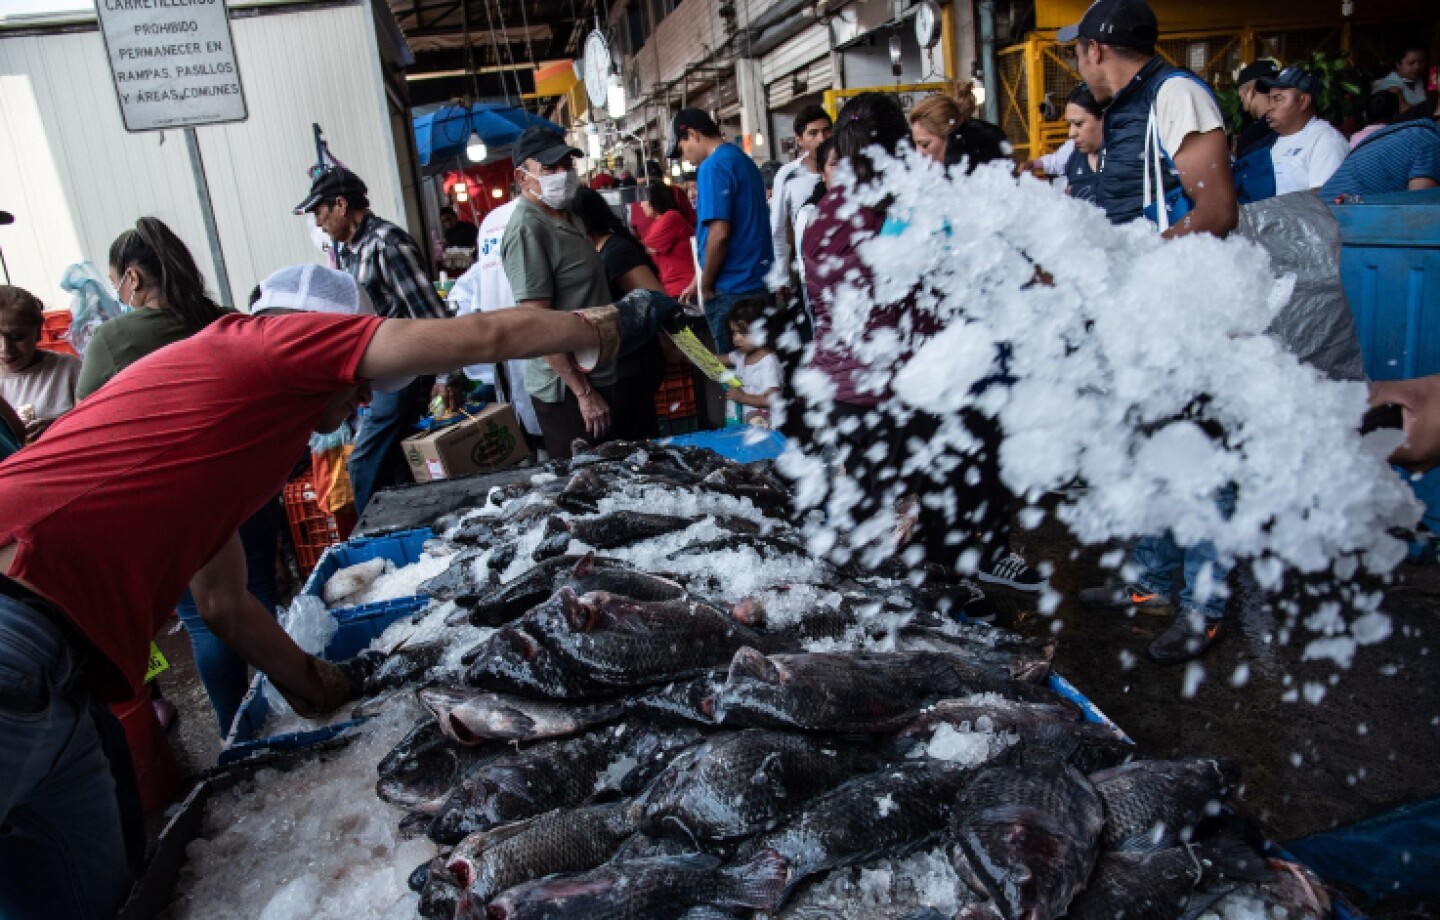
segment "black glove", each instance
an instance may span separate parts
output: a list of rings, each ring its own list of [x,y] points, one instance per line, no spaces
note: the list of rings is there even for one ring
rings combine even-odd
[[[620,355],[627,355],[650,343],[662,328],[669,329],[670,323],[678,319],[683,325],[684,315],[681,303],[660,291],[636,289],[615,303],[620,315]]]

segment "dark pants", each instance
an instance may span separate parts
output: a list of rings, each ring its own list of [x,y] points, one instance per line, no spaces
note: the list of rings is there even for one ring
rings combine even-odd
[[[413,432],[418,421],[425,414],[434,384],[434,377],[420,377],[402,390],[392,393],[374,392],[367,416],[360,426],[348,465],[354,492],[356,515],[362,514],[373,492],[382,488],[411,481],[408,464],[404,459],[400,446],[401,441]]]
[[[188,589],[176,609],[190,636],[197,670],[215,713],[221,738],[227,735],[249,685],[248,664],[208,629]],[[278,590],[275,577],[278,535],[284,518],[278,500],[271,500],[239,528],[247,569],[247,589],[268,611],[273,612],[278,600]]]
[[[914,540],[925,549],[925,561],[953,571],[965,550],[978,550],[982,564],[1004,553],[1009,546],[1011,494],[1001,481],[999,458],[1002,435],[998,422],[978,412],[966,409],[960,418],[980,447],[951,470],[921,470],[902,476],[900,471],[907,457],[913,456],[910,441],[928,442],[939,429],[940,419],[918,411],[902,426],[887,413],[865,406],[836,402],[831,419],[837,450],[847,474],[860,486],[861,497],[851,514],[858,523],[869,519],[882,510],[896,509],[903,496],[912,495],[920,499]],[[954,499],[935,503],[936,498]]]
[[[635,353],[622,358],[617,363],[617,380],[613,388],[614,400],[611,406],[612,416],[611,436],[618,440],[647,440],[659,437],[659,426],[655,403],[655,396],[666,374],[666,361],[658,341],[653,340]]]
[[[567,386],[562,401],[554,403],[546,402],[537,398],[532,400],[542,432],[546,450],[552,459],[569,459],[572,455],[572,444],[578,438],[596,444],[614,439],[613,429],[601,438],[593,438],[586,430],[578,400]],[[615,413],[615,393],[613,387],[595,387],[596,393],[600,395],[611,409],[612,419]]]
[[[10,920],[107,920],[116,913],[126,897],[131,880],[116,787],[84,685],[83,654],[59,626],[25,603],[0,595],[0,916]]]

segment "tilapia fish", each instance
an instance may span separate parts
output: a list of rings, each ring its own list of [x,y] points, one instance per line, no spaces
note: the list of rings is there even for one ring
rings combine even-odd
[[[1075,920],[1178,920],[1185,915],[1196,887],[1204,880],[1213,886],[1223,879],[1235,881],[1267,881],[1268,875],[1265,860],[1243,841],[1232,837],[1219,837],[1193,846],[1187,845],[1146,852],[1109,852],[1101,856],[1083,891],[1070,904],[1067,916]]]
[[[751,647],[738,651],[731,662],[727,680],[716,700],[716,720],[729,725],[790,728],[836,732],[889,732],[904,726],[926,705],[942,698],[989,691],[1024,700],[1054,700],[1052,693],[1030,684],[997,678],[971,670],[953,656],[929,652],[875,653],[845,652],[766,656]]]
[[[464,597],[472,598],[489,585],[492,575],[487,571],[482,575],[476,563],[482,553],[474,548],[458,552],[446,570],[420,584],[418,591],[438,601],[449,601]]]
[[[445,867],[445,859],[437,857],[416,869],[409,878],[409,887],[421,895],[416,912],[425,920],[454,920],[463,889]]]
[[[582,705],[562,705],[503,694],[466,688],[428,687],[417,691],[418,700],[433,714],[440,729],[449,738],[461,744],[472,745],[487,740],[537,740],[571,735],[595,725],[618,718],[622,711],[618,704]]]
[[[806,803],[799,815],[777,829],[753,839],[746,849],[773,849],[784,857],[788,866],[787,889],[811,875],[842,866],[848,866],[883,855],[899,857],[937,839],[945,827],[957,795],[974,772],[933,761],[907,763],[858,776]]]
[[[604,592],[593,592],[580,598],[568,589],[562,589],[551,602],[527,615],[526,624],[558,657],[599,683],[622,687],[641,687],[694,676],[724,665],[737,650],[760,640],[758,636],[716,609],[695,601],[640,603]]]
[[[1082,890],[1096,860],[1104,814],[1100,798],[1083,773],[1054,756],[1016,757],[1012,762],[983,768],[962,792],[957,803],[953,831],[959,846],[957,872],[979,881],[1005,920],[1047,920],[1064,915],[1072,899]]]
[[[664,920],[684,916],[691,908],[758,908],[773,903],[785,883],[785,861],[772,851],[761,851],[745,863],[727,867],[716,857],[707,855],[664,857],[611,863],[582,874],[529,882],[510,889],[492,900],[484,917],[490,920]],[[724,916],[724,911],[707,911],[699,916]]]
[[[597,557],[592,553],[583,557],[565,556],[548,559],[474,604],[459,617],[477,625],[501,625],[512,621],[551,596],[562,587],[569,587],[578,594],[594,591],[606,591],[643,601],[663,601],[683,598],[686,592],[683,586],[669,579],[638,571],[619,561]]]
[[[674,759],[649,790],[644,826],[648,834],[725,842],[772,829],[779,821],[798,811],[809,798],[835,787],[858,773],[876,770],[882,763],[880,755],[853,744],[841,745],[827,739],[756,729],[716,735]]]
[[[1136,761],[1092,774],[1090,779],[1104,804],[1106,822],[1102,841],[1107,849],[1142,851],[1172,847],[1184,839],[1189,829],[1204,819],[1215,815],[1228,791],[1238,780],[1238,764],[1217,757],[1171,761]]]
[[[987,630],[1001,635],[982,638],[978,635],[986,631],[972,628],[954,635],[931,629],[912,627],[901,631],[901,647],[907,650],[921,650],[954,655],[967,664],[999,678],[1007,678],[1032,683],[1042,682],[1049,675],[1056,645],[1053,641],[1040,641],[1014,635],[999,629]]]
[[[525,750],[498,757],[467,773],[449,796],[430,825],[429,835],[439,843],[456,843],[469,834],[527,818],[558,808],[588,803],[598,795],[616,787],[629,795],[697,738],[694,732],[677,731],[664,734],[638,730],[622,724],[561,741],[542,742]]]
[[[582,872],[605,863],[636,830],[640,819],[640,806],[627,802],[552,811],[534,818],[468,836],[457,845],[446,863],[448,871],[464,889],[465,909],[483,918],[484,908],[495,895],[522,882],[562,872]]]
[[[687,518],[630,511],[618,511],[592,518],[582,518],[570,522],[556,515],[547,521],[544,537],[532,556],[539,561],[564,552],[573,538],[597,549],[611,549],[681,530],[694,522]]]
[[[570,668],[526,629],[523,623],[516,622],[501,628],[465,655],[464,661],[469,665],[463,679],[466,685],[497,691],[555,699],[590,700],[616,694],[616,688],[609,688],[590,679],[583,673]]]
[[[509,752],[508,746],[500,742],[469,747],[460,746],[445,738],[434,723],[427,722],[419,726],[381,761],[378,767],[377,795],[382,799],[412,811],[433,815],[439,811],[465,773],[480,764]]]
[[[627,697],[624,701],[625,712],[636,719],[650,723],[714,726],[714,698],[724,678],[723,672],[708,672],[698,677],[676,682]]]

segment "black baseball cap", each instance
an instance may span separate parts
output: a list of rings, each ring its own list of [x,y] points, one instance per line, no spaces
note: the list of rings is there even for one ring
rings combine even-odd
[[[364,182],[352,172],[342,167],[334,167],[324,171],[314,178],[309,194],[304,200],[293,209],[293,213],[298,215],[313,211],[322,201],[343,195],[349,200],[362,199],[367,200],[368,190]]]
[[[1236,81],[1236,86],[1241,86],[1252,81],[1272,78],[1278,75],[1279,69],[1274,61],[1267,59],[1261,59],[1250,64],[1241,69]]]
[[[1153,12],[1144,0],[1098,0],[1089,7],[1078,24],[1058,29],[1056,41],[1064,43],[1083,38],[1109,45],[1129,48],[1146,53],[1153,53],[1158,34],[1158,22]]]
[[[1295,89],[1313,96],[1317,95],[1320,87],[1318,79],[1314,75],[1304,68],[1299,66],[1292,66],[1284,69],[1276,76],[1257,80],[1256,87],[1257,91],[1267,93],[1274,89]]]
[[[512,159],[517,168],[522,167],[526,161],[534,159],[544,167],[553,167],[567,156],[580,157],[584,155],[582,151],[569,145],[559,133],[541,126],[531,126],[524,130],[512,149]]]
[[[707,137],[719,136],[720,131],[713,119],[703,110],[696,108],[684,108],[674,116],[671,124],[669,149],[666,155],[668,159],[678,159],[682,156],[679,147],[679,138],[683,130],[695,130]]]

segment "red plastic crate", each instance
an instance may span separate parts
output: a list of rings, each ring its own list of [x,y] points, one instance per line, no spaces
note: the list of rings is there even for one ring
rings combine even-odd
[[[662,419],[671,418],[675,419],[692,417],[697,414],[696,393],[693,373],[687,365],[670,368],[655,395],[656,414]]]
[[[303,574],[307,575],[312,571],[327,548],[348,538],[356,523],[353,513],[332,514],[321,509],[311,478],[307,475],[289,482],[284,491],[284,502],[298,562]]]
[[[38,347],[43,350],[74,356],[79,355],[64,337],[71,325],[71,314],[69,310],[44,311],[42,328]]]

